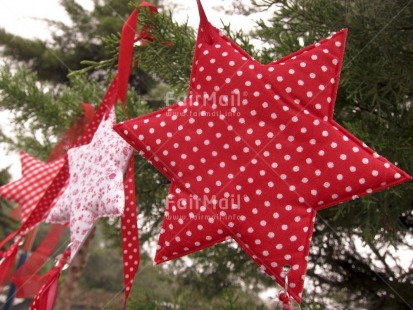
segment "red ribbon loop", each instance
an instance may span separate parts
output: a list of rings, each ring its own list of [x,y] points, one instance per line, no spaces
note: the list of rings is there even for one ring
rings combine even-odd
[[[137,24],[138,15],[138,11],[135,9],[129,17],[123,26],[120,44],[119,58],[118,63],[118,79],[119,77],[118,94],[119,98],[124,106],[125,108],[126,101],[126,97],[128,85],[133,54],[133,47]]]
[[[213,36],[211,26],[208,20],[201,2],[201,0],[197,0],[198,9],[200,18],[200,29],[204,34],[204,38],[207,44],[213,44]]]
[[[130,75],[132,63],[133,53],[134,44],[136,40],[144,40],[153,41],[153,39],[146,31],[148,30],[148,26],[144,26],[141,32],[137,38],[135,38],[138,20],[138,11],[139,10],[135,9],[128,18],[125,23],[122,29],[120,44],[118,64],[118,79],[119,77],[118,94],[119,98],[122,102],[125,113],[128,116],[126,108],[126,98],[128,86],[128,82]],[[157,8],[153,5],[147,2],[142,2],[139,6],[139,8],[143,7],[147,7],[151,13],[157,13]]]

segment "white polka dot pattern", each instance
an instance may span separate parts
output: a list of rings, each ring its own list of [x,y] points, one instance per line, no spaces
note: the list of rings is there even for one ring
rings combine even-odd
[[[122,241],[123,261],[125,294],[125,307],[133,284],[134,278],[139,266],[140,260],[140,255],[138,233],[137,210],[134,171],[134,158],[131,156],[125,177],[125,182],[124,186],[125,194],[125,208],[124,213],[121,218],[121,229]]]
[[[101,217],[114,217],[122,215],[125,201],[123,187],[123,174],[133,149],[117,136],[112,128],[115,118],[114,110],[112,108],[107,118],[102,120],[90,144],[70,149],[68,153],[69,175],[69,184],[52,209],[46,221],[50,223],[65,223],[70,222],[71,246],[71,256],[73,257],[97,219]]]
[[[212,45],[205,38],[206,29],[201,29],[197,40],[188,98],[162,110],[116,125],[115,130],[171,181],[165,214],[155,259],[159,263],[189,254],[232,237],[266,273],[283,286],[282,267],[287,264],[292,266],[289,276],[289,293],[300,303],[316,211],[405,181],[409,178],[405,173],[379,156],[335,122],[332,118],[345,44],[346,30],[341,31],[329,38],[267,65],[260,64],[211,26]]]

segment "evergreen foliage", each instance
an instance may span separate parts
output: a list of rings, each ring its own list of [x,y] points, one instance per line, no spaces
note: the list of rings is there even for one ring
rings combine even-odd
[[[0,197],[0,212],[2,216],[0,218],[0,241],[15,229],[17,225],[17,222],[10,216],[10,212],[13,206],[13,204],[4,199]],[[0,170],[0,186],[7,184],[10,180],[10,175],[6,169],[2,170]]]

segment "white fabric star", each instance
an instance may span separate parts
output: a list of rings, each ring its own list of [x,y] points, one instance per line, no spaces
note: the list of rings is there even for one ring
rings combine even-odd
[[[120,137],[114,131],[112,127],[115,122],[115,114],[113,108],[106,119],[102,120],[90,144],[70,149],[68,153],[69,172],[70,176],[68,185],[64,191],[57,200],[46,221],[50,223],[69,223],[71,240],[71,256],[73,257],[99,217],[120,217],[123,213],[125,199],[124,195],[123,176],[133,149]]]

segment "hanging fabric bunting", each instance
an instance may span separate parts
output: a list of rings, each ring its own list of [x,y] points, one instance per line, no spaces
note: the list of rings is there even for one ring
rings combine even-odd
[[[36,289],[46,282],[50,282],[50,274],[42,275],[37,274],[42,266],[47,260],[45,253],[51,253],[63,231],[62,227],[59,228],[60,225],[52,225],[51,231],[54,235],[48,235],[36,251],[22,267],[17,272],[13,279],[17,287],[17,296],[23,297],[28,297],[32,296]],[[117,93],[117,79],[115,78],[108,90],[100,106],[93,116],[93,110],[89,106],[84,105],[85,112],[84,121],[81,125],[86,126],[81,137],[76,137],[70,133],[79,132],[79,128],[75,125],[68,130],[65,135],[68,139],[64,140],[56,147],[63,151],[74,146],[80,146],[89,143],[93,137],[102,119],[104,119],[106,110],[112,107],[116,103]],[[56,187],[50,186],[46,192],[30,215],[26,222],[21,226],[20,231],[27,231],[36,226],[39,222],[43,221],[49,210],[53,200],[57,197],[59,192]],[[56,178],[54,182],[59,184],[60,188],[67,187],[69,176],[69,166],[67,161]],[[44,301],[55,294],[54,290],[44,289],[41,294]],[[60,275],[55,272],[53,274],[56,278]],[[53,281],[53,286],[58,282]],[[49,158],[53,157],[52,153]],[[59,195],[62,195],[62,190]],[[71,136],[73,140],[69,139]],[[30,272],[36,272],[35,274]]]
[[[119,54],[118,73],[106,95],[112,94],[109,100],[103,100],[108,115],[101,121],[94,135],[87,144],[68,150],[69,174],[69,182],[67,187],[58,198],[48,217],[47,221],[53,223],[60,223],[69,222],[71,235],[71,256],[74,256],[90,230],[100,217],[118,217],[122,215],[121,221],[124,264],[125,307],[140,260],[134,176],[132,148],[119,137],[112,128],[115,122],[115,114],[112,108],[115,104],[117,99],[121,101],[127,117],[126,96],[132,60],[138,16],[138,11],[134,10],[125,23],[122,31]],[[152,5],[144,1],[139,7],[148,7],[153,14],[157,9]],[[127,167],[129,161],[128,171],[123,185],[122,177]],[[141,33],[137,38],[141,40],[145,34]],[[101,104],[97,112],[104,111]],[[102,153],[101,149],[105,149],[105,153]]]
[[[108,217],[121,216],[122,237],[124,253],[125,306],[140,261],[137,220],[136,199],[134,180],[134,168],[131,147],[112,130],[115,120],[114,108],[117,98],[121,100],[126,114],[126,94],[132,59],[138,13],[135,9],[123,28],[120,50],[119,72],[111,84],[101,104],[95,114],[85,106],[85,118],[86,122],[70,128],[51,154],[49,158],[54,158],[63,151],[69,150],[66,156],[59,158],[62,162],[59,171],[51,177],[50,173],[51,184],[58,183],[60,187],[45,186],[41,196],[37,198],[37,204],[25,217],[19,232],[26,232],[43,220],[50,210],[51,201],[55,201],[46,221],[64,224],[69,223],[71,230],[71,257],[73,257],[86,236],[99,217]],[[42,286],[32,305],[32,309],[52,309],[61,268],[60,265],[44,276],[37,275],[38,270],[43,264],[57,242],[62,227],[52,226],[50,233],[45,239],[41,247],[37,249],[27,264],[20,268],[13,278],[20,290],[17,296],[27,296],[33,294],[34,290]],[[81,137],[72,143],[70,138],[78,133],[87,122],[88,124]],[[12,247],[4,255],[11,258],[17,251],[17,247]],[[137,40],[150,39],[143,29]],[[156,8],[150,4],[144,3],[139,6],[149,7],[152,13],[156,12]],[[129,165],[124,186],[122,177],[129,161]],[[32,273],[33,283],[28,278],[28,273]],[[27,283],[35,284],[29,287]]]
[[[17,255],[19,244],[24,237],[36,226],[43,221],[46,213],[49,209],[53,200],[64,185],[67,177],[65,173],[66,159],[63,155],[68,147],[78,138],[78,133],[82,131],[93,115],[93,106],[84,103],[83,108],[85,112],[84,117],[80,119],[66,131],[61,142],[55,147],[50,155],[47,163],[44,163],[33,157],[23,152],[21,153],[22,171],[22,178],[18,180],[0,187],[0,195],[4,198],[18,203],[20,213],[17,217],[21,218],[22,223],[18,230],[5,239],[0,246],[2,249],[14,236],[18,236],[8,251],[2,254],[4,259],[0,266],[1,283],[6,284],[9,280]]]

